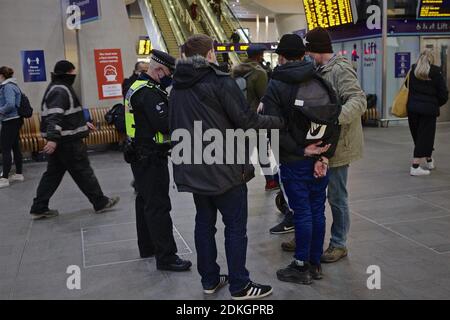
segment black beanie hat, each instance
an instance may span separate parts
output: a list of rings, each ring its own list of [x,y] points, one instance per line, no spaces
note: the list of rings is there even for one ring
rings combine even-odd
[[[56,75],[60,75],[65,74],[71,71],[76,69],[74,65],[71,62],[64,60],[57,62],[54,68],[54,74]]]
[[[333,53],[333,50],[330,35],[327,30],[321,27],[317,27],[306,34],[306,49],[308,52],[319,53]]]
[[[283,35],[275,52],[283,56],[288,59],[293,58],[297,58],[304,55],[306,51],[303,41],[301,37],[295,34],[286,34]]]

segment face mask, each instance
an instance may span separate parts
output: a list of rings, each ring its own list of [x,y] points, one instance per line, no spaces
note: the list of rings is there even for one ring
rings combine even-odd
[[[173,80],[171,76],[165,76],[161,78],[160,79],[160,85],[165,89],[171,86],[173,82]]]
[[[60,74],[58,75],[54,75],[53,77],[58,80],[63,82],[68,85],[71,86],[74,84],[76,77],[76,75],[74,74]]]

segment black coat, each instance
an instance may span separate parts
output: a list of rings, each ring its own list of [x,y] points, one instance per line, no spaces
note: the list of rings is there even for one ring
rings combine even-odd
[[[81,104],[74,91],[71,85],[64,80],[60,78],[65,76],[56,76],[52,75],[52,81],[45,92],[41,110],[41,132],[43,137],[48,140],[62,143],[79,139],[83,139],[89,135],[89,131]]]
[[[432,79],[427,81],[418,79],[415,77],[414,72],[416,65],[413,65],[410,74],[408,105],[408,112],[424,115],[433,116],[440,116],[440,107],[444,105],[448,100],[448,89],[440,68],[434,65],[431,66],[429,78]]]
[[[182,60],[178,62],[174,76],[174,83],[169,100],[169,116],[170,128],[172,135],[175,129],[184,129],[190,133],[190,137],[194,137],[194,121],[201,121],[203,135],[207,129],[214,129],[219,131],[225,139],[227,129],[240,129],[258,128],[277,129],[283,126],[282,118],[274,117],[260,116],[251,111],[243,94],[229,74],[219,71],[216,66],[209,64],[203,57],[198,56]],[[205,164],[202,159],[202,164],[194,164],[194,142],[190,141],[191,152],[190,159],[192,164],[184,163],[178,164],[174,162],[174,179],[179,191],[207,195],[220,195],[235,187],[245,183],[254,177],[254,168],[248,161],[244,164],[227,164],[225,145],[223,152],[223,164]],[[183,139],[178,143],[174,143],[172,153],[173,157]],[[202,153],[206,146],[210,145],[210,142],[203,142],[201,146]]]
[[[341,108],[338,104],[331,110],[322,110],[326,112],[320,115],[323,119],[310,119],[305,115],[298,113],[293,114],[292,109],[301,86],[311,88],[310,82],[319,78],[324,82],[321,85],[321,91],[324,95],[328,90],[333,90],[330,85],[325,86],[325,80],[321,79],[314,69],[313,64],[305,61],[290,62],[275,68],[266,93],[262,100],[264,107],[264,114],[275,116],[282,116],[285,120],[287,124],[285,129],[280,131],[280,163],[287,163],[306,159],[304,158],[304,149],[309,145],[319,141],[310,139],[311,133],[314,133],[315,126],[311,121],[317,121],[317,123],[324,123],[325,118],[332,116],[336,119],[336,124]],[[323,155],[330,159],[334,154],[339,139],[340,129],[337,125],[327,125],[327,136],[319,140],[326,144],[331,144],[330,149]],[[314,93],[310,97],[310,101],[304,101],[306,106],[313,99],[320,99],[319,92],[313,89]],[[303,94],[309,96],[310,92],[303,92]],[[332,110],[332,114],[327,113]]]

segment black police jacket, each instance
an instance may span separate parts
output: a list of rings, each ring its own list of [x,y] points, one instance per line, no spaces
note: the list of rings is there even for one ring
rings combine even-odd
[[[156,144],[154,140],[155,135],[159,132],[165,135],[169,133],[168,104],[167,92],[162,88],[146,74],[142,74],[138,80],[149,80],[155,87],[152,89],[146,87],[141,89],[132,96],[131,103],[133,110],[135,125],[135,136],[134,141],[136,149],[140,153],[145,155],[168,151],[171,145],[166,145]]]

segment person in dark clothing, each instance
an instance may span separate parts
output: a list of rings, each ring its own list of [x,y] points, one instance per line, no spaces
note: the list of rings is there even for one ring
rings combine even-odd
[[[415,146],[414,151],[414,157],[410,171],[411,176],[420,176],[429,175],[431,170],[435,169],[435,163],[432,157],[434,149],[434,144],[436,128],[436,120],[440,113],[440,107],[446,104],[448,100],[448,89],[440,68],[434,65],[433,66],[434,58],[432,51],[427,48],[420,56],[417,63],[413,65],[409,74],[409,93],[407,109],[409,125]],[[420,168],[421,160],[425,160],[424,168]]]
[[[312,63],[304,61],[305,49],[302,39],[298,35],[290,34],[282,36],[276,52],[279,56],[279,62],[280,66],[275,69],[266,94],[262,100],[264,114],[284,117],[289,126],[280,132],[280,164],[279,173],[281,187],[289,207],[293,212],[293,222],[295,226],[296,244],[295,259],[288,267],[277,271],[278,280],[311,285],[312,279],[321,279],[321,272],[320,259],[323,252],[323,247],[325,232],[325,210],[326,192],[328,181],[328,161],[333,155],[336,149],[340,131],[337,124],[341,108],[336,95],[330,84],[321,78],[316,72]]]
[[[126,96],[125,105],[129,113],[127,119],[133,118],[134,124],[127,123],[127,135],[133,139],[135,148],[135,161],[130,162],[135,180],[135,188],[137,192],[136,201],[136,219],[139,251],[142,258],[156,256],[157,270],[180,271],[188,271],[192,265],[190,261],[180,259],[177,255],[177,247],[174,239],[172,220],[170,216],[171,204],[169,194],[170,179],[168,165],[168,158],[170,146],[170,141],[167,137],[169,132],[167,87],[171,85],[171,77],[175,63],[175,58],[161,51],[153,50],[149,68],[147,73],[141,73],[140,77],[131,87]]]
[[[3,172],[0,178],[0,188],[4,188],[9,186],[10,182],[19,181],[24,181],[24,177],[22,174],[22,155],[19,141],[20,129],[23,123],[23,119],[18,115],[18,108],[21,102],[21,92],[18,86],[15,78],[13,78],[14,72],[10,67],[0,67],[0,120],[2,123],[0,137],[1,141],[0,141],[3,158]],[[11,150],[14,155],[14,162],[16,169],[15,174],[10,174],[12,163]]]
[[[57,63],[52,74],[52,81],[45,92],[42,104],[41,117],[41,133],[47,142],[43,151],[49,155],[47,170],[41,178],[30,213],[34,219],[50,218],[59,215],[58,211],[48,209],[49,201],[60,184],[66,171],[70,173],[75,182],[92,204],[96,213],[102,213],[114,207],[119,201],[118,197],[109,198],[104,195],[88,159],[87,148],[83,140],[89,135],[89,130],[82,107],[72,87],[76,76],[75,67],[71,62],[63,60]]]
[[[179,133],[188,132],[192,138],[213,131],[225,135],[225,132],[234,132],[238,129],[261,128],[274,129],[283,127],[284,123],[280,117],[268,117],[260,116],[250,110],[245,98],[236,83],[229,75],[218,70],[212,39],[205,35],[194,35],[182,46],[183,58],[178,62],[174,76],[174,85],[171,93],[170,106],[170,127],[173,139],[172,160],[174,164],[174,179],[179,191],[193,193],[196,210],[195,242],[197,251],[198,270],[201,276],[204,292],[208,294],[214,293],[229,281],[232,298],[236,300],[255,299],[269,295],[272,291],[271,287],[250,282],[249,273],[245,266],[246,262],[247,238],[246,229],[248,212],[246,183],[254,176],[254,167],[249,163],[238,164],[235,159],[228,160],[226,147],[214,140],[217,150],[216,156],[221,159],[211,164],[202,156],[208,144],[200,145],[200,151],[194,141],[175,141]],[[229,276],[220,275],[220,268],[216,261],[217,251],[215,238],[217,211],[221,212],[225,226],[225,247],[228,265]],[[195,151],[183,150],[187,142],[187,148]]]
[[[148,64],[144,62],[137,62],[134,67],[133,74],[128,78],[124,79],[122,86],[123,97],[125,97],[131,86],[139,77],[141,73],[143,73],[147,72],[148,68]]]
[[[198,5],[196,1],[197,0],[193,0],[190,6],[190,13],[192,20],[196,21],[198,17]]]
[[[241,39],[240,34],[239,36],[238,30],[234,30],[234,31],[230,37],[230,39],[232,42],[233,43],[240,43]]]

